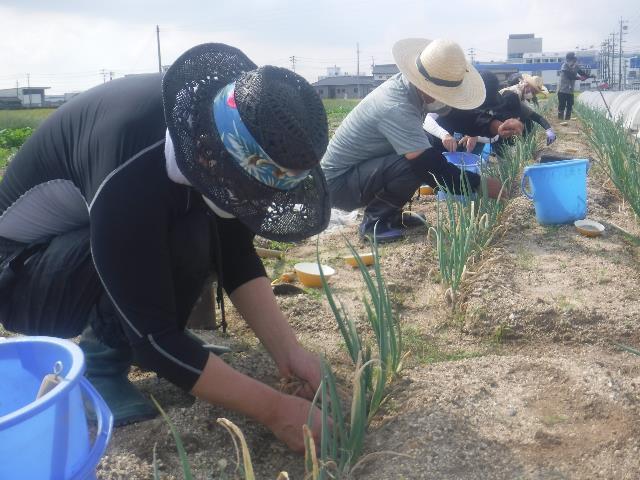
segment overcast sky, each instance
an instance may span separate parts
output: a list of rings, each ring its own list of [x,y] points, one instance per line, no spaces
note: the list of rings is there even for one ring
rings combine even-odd
[[[48,93],[60,93],[88,88],[104,81],[100,70],[114,71],[114,79],[125,74],[157,71],[156,23],[160,26],[162,63],[167,66],[183,51],[198,43],[223,42],[240,48],[257,63],[291,67],[290,56],[296,56],[296,71],[312,82],[334,64],[355,75],[357,68],[356,44],[360,44],[360,73],[370,72],[372,62],[392,63],[391,48],[396,40],[406,37],[447,38],[455,40],[466,50],[474,47],[477,60],[500,60],[506,57],[507,36],[511,33],[534,33],[543,39],[543,51],[561,51],[600,45],[609,33],[619,30],[620,17],[629,20],[625,48],[640,51],[640,0],[544,0],[525,2],[501,0],[453,0],[437,2],[421,0],[241,0],[226,1],[182,0],[108,0],[103,2],[82,0],[0,0],[0,89],[27,84],[27,73],[32,86],[50,86]]]

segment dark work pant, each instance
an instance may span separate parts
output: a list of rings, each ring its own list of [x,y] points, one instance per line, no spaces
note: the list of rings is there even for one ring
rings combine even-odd
[[[29,335],[44,335],[67,338],[77,336],[88,324],[92,326],[98,338],[108,345],[116,348],[128,344],[120,323],[120,317],[106,292],[96,271],[90,251],[90,228],[86,227],[54,237],[31,255],[20,265],[15,266],[11,281],[0,288],[0,321],[7,330]],[[169,237],[174,282],[176,289],[177,324],[183,328],[212,268],[210,249],[210,218],[203,212],[192,212],[177,222]],[[3,256],[0,250],[0,261]]]
[[[347,211],[351,211],[364,206],[365,219],[378,220],[387,220],[396,215],[411,198],[421,183],[420,179],[412,170],[409,161],[403,156],[394,154],[370,160],[357,165],[345,173],[328,181],[331,198],[332,206]]]
[[[571,118],[572,109],[574,101],[574,96],[570,93],[566,93],[558,92],[558,118],[567,120]]]

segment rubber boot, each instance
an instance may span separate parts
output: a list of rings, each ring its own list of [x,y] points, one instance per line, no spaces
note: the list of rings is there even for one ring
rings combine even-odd
[[[85,375],[100,394],[110,409],[114,417],[114,426],[121,426],[154,418],[158,413],[156,409],[128,379],[128,374],[133,358],[132,352],[130,347],[116,349],[109,347],[98,340],[91,327],[87,327],[83,332],[80,339],[79,345],[85,355],[86,369]]]
[[[378,219],[365,214],[359,228],[359,232],[362,239],[368,238],[373,241],[374,233],[375,230],[375,237],[378,243],[387,243],[401,240],[404,236],[402,231],[397,228],[392,228],[387,220],[383,219]]]
[[[558,119],[560,120],[564,120],[564,113],[563,111],[559,111],[558,114]]]

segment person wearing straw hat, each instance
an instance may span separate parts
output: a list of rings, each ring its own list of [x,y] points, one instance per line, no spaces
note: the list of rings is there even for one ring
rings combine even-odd
[[[393,55],[400,72],[377,88],[358,104],[345,118],[333,136],[321,163],[331,194],[332,207],[350,211],[364,206],[364,215],[359,231],[362,236],[370,236],[374,231],[379,242],[399,240],[403,235],[403,228],[421,221],[410,216],[402,217],[402,208],[421,183],[446,185],[451,191],[460,192],[462,173],[456,166],[449,164],[438,150],[433,148],[422,126],[425,114],[431,111],[441,111],[451,107],[459,109],[474,109],[484,102],[485,94],[483,82],[475,68],[467,62],[460,46],[450,40],[438,39],[433,41],[419,38],[399,40],[393,47]],[[486,125],[486,134],[492,136],[499,133],[506,136],[520,133],[522,126],[517,120],[503,122],[492,118]],[[500,190],[500,181],[489,177],[486,183],[489,196],[497,196]],[[479,189],[480,176],[469,173],[468,180],[472,189]]]
[[[302,425],[313,415],[313,435],[319,435],[320,412],[309,403],[320,382],[320,360],[301,346],[277,304],[263,266],[253,246],[254,234],[278,241],[296,241],[323,231],[330,217],[327,187],[319,163],[328,141],[327,115],[317,93],[302,77],[286,69],[271,66],[257,67],[241,50],[222,44],[197,45],[180,56],[164,74],[139,75],[110,81],[81,94],[54,112],[34,133],[12,160],[0,185],[0,321],[8,331],[70,338],[83,332],[79,343],[86,356],[88,376],[111,408],[117,423],[123,424],[155,416],[155,410],[126,377],[132,361],[210,403],[228,408],[261,422],[292,449],[303,451]],[[205,349],[202,341],[185,330],[185,323],[206,279],[213,270],[240,314],[274,359],[281,376],[301,380],[298,396],[286,394],[237,371]]]
[[[540,76],[534,76],[524,73],[518,73],[517,76],[511,76],[508,81],[509,85],[505,88],[501,90],[501,93],[508,90],[513,92],[520,97],[522,101],[532,102],[534,105],[538,106],[537,94],[542,94],[546,97],[549,93]]]

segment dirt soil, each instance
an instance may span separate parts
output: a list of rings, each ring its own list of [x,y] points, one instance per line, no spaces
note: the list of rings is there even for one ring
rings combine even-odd
[[[406,347],[411,352],[400,378],[392,385],[387,403],[369,428],[364,459],[352,476],[363,479],[640,479],[640,358],[617,348],[613,342],[640,347],[640,254],[638,221],[592,162],[588,185],[588,216],[606,225],[605,234],[597,239],[580,236],[572,225],[545,227],[537,224],[532,203],[524,197],[513,198],[504,217],[505,230],[464,282],[460,303],[454,311],[445,301],[443,286],[437,282],[435,252],[422,229],[413,229],[404,241],[381,248],[382,270],[400,314]],[[144,392],[157,398],[181,433],[196,479],[232,478],[235,461],[233,443],[216,419],[225,416],[237,424],[246,435],[258,479],[275,479],[278,472],[285,469],[293,480],[304,478],[303,458],[288,452],[265,428],[233,413],[199,402],[152,374],[134,371],[130,377]],[[98,470],[98,479],[151,479],[154,445],[162,479],[182,479],[178,456],[166,424],[161,418],[117,429]],[[277,298],[303,343],[316,352],[325,354],[344,380],[350,367],[336,324],[322,293],[308,290],[303,294]],[[199,331],[206,339],[234,348],[225,358],[236,368],[275,386],[278,382],[275,366],[230,306],[230,336]],[[353,226],[320,237],[321,259],[338,270],[331,280],[334,291],[356,318],[362,318],[362,284],[357,271],[341,262],[347,251],[342,233],[364,251]],[[580,158],[592,157],[575,119],[565,125],[554,124],[558,137],[553,150]],[[284,262],[267,261],[269,271],[275,275],[300,260],[315,261],[315,239],[289,249]],[[435,222],[434,197],[421,197],[412,206]]]

